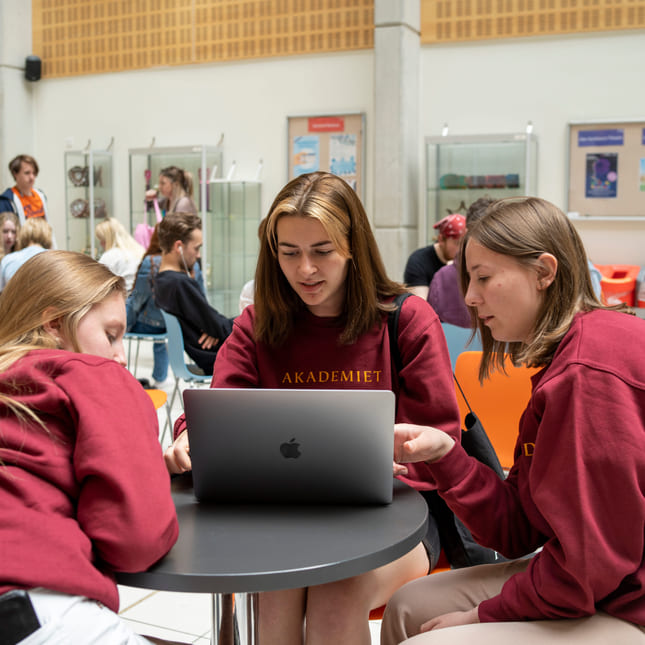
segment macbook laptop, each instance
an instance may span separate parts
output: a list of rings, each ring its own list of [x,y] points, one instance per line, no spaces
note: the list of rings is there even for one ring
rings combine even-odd
[[[246,389],[186,389],[183,394],[193,472],[194,491],[198,500],[224,502],[325,503],[388,503],[392,501],[393,482],[392,467],[395,396],[391,391],[362,390]]]

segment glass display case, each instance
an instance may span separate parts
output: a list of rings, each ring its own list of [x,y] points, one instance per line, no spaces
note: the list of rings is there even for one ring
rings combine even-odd
[[[191,173],[193,181],[193,199],[203,220],[210,211],[208,184],[216,178],[222,176],[222,146],[218,144],[214,146],[201,145],[177,147],[157,147],[153,145],[147,148],[129,149],[130,201],[130,229],[132,234],[138,224],[143,223],[153,226],[156,222],[156,218],[153,202],[145,200],[145,191],[151,188],[157,188],[160,171],[168,166],[175,166]]]
[[[65,160],[66,230],[66,249],[86,253],[95,259],[98,255],[94,231],[96,226],[104,217],[112,215],[113,199],[113,158],[111,150],[112,142],[106,150],[93,150],[89,144],[86,149],[65,151]]]
[[[201,254],[209,302],[219,311],[228,316],[238,315],[240,293],[245,283],[254,278],[259,246],[258,229],[261,217],[261,183],[255,179],[250,181],[222,179],[211,182],[209,186],[211,210],[208,214],[204,229],[205,251]]]
[[[426,157],[426,214],[425,239],[421,239],[421,244],[428,244],[435,238],[433,224],[449,213],[456,212],[464,213],[470,204],[480,197],[487,195],[493,198],[499,198],[522,195],[534,195],[536,190],[537,140],[534,134],[527,132],[513,134],[427,137],[425,141]]]

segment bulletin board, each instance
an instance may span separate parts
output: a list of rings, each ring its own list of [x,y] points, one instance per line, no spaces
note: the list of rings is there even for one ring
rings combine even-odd
[[[569,123],[569,173],[568,212],[578,212],[581,216],[645,216],[645,120],[592,123]]]
[[[302,174],[321,170],[330,172],[344,178],[363,200],[364,182],[363,174],[365,113],[354,113],[352,114],[308,116],[288,116],[288,176],[290,180]]]

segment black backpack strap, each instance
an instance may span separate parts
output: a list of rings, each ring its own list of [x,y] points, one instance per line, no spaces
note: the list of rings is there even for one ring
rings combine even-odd
[[[388,327],[391,361],[395,368],[395,374],[397,379],[400,372],[403,366],[398,344],[398,325],[402,304],[405,299],[413,294],[409,292],[397,295],[393,301],[397,308],[388,313]]]

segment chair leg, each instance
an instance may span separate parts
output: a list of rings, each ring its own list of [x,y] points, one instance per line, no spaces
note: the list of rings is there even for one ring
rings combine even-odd
[[[163,449],[164,440],[167,432],[169,432],[171,441],[172,444],[172,430],[171,409],[166,398],[165,408],[166,412],[166,420],[164,424],[160,440]]]
[[[181,398],[181,394],[179,391],[179,379],[175,377],[175,385],[170,399],[170,403],[169,403],[171,410],[174,403],[175,398],[178,393]],[[183,401],[182,403],[182,409],[183,407]]]
[[[135,355],[135,363],[133,375],[136,379],[136,373],[137,371],[139,354],[141,338],[137,338],[136,352]]]

